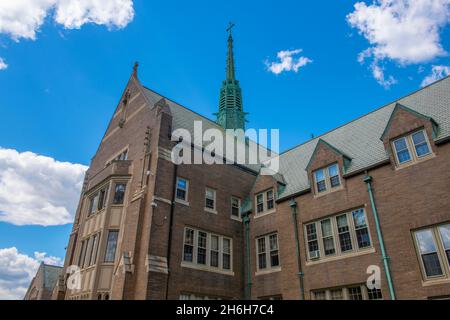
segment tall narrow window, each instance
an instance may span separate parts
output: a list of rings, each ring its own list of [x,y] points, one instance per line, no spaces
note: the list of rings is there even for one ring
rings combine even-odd
[[[270,210],[274,208],[274,194],[273,190],[268,190],[266,194],[267,198],[267,210]]]
[[[206,263],[206,259],[207,241],[207,234],[204,232],[199,231],[198,234],[198,240],[197,259],[197,263],[203,265],[207,264]]]
[[[210,263],[211,267],[219,267],[219,237],[214,235],[211,235],[211,242],[210,259]]]
[[[330,293],[331,300],[343,300],[343,294],[342,289],[333,289],[335,290],[331,290]]]
[[[412,134],[412,139],[416,153],[416,154],[419,158],[429,154],[430,150],[423,130]]]
[[[100,189],[99,196],[98,204],[98,208],[99,212],[101,210],[105,207],[106,199],[106,188],[101,190]]]
[[[334,188],[340,186],[340,180],[339,169],[337,164],[333,165],[328,168],[328,174],[330,182],[331,188]]]
[[[278,245],[278,239],[277,234],[274,234],[269,236],[270,248],[270,259],[271,267],[275,267],[279,266],[279,262]]]
[[[426,277],[434,277],[443,275],[443,272],[439,258],[438,251],[434,238],[433,233],[431,229],[425,230],[416,232],[416,237],[420,254],[425,271]]]
[[[208,188],[206,188],[205,197],[205,207],[209,209],[214,210],[215,208],[215,199],[216,191],[212,189]]]
[[[92,254],[90,264],[90,266],[95,265],[97,261],[98,248],[99,242],[100,234],[96,234],[94,237],[94,241]]]
[[[124,202],[125,193],[126,189],[126,185],[124,184],[116,184],[115,188],[115,192],[113,202],[113,204],[118,205],[123,204]]]
[[[357,240],[358,246],[360,249],[370,247],[371,243],[367,224],[366,222],[366,218],[365,213],[363,209],[360,209],[353,211],[353,217],[355,229]]]
[[[326,191],[326,182],[325,177],[324,170],[320,169],[322,170],[317,170],[315,173],[315,178],[316,182],[317,192],[322,192]]]
[[[106,250],[104,262],[109,263],[111,263],[115,261],[118,238],[119,231],[114,230],[110,230],[108,236]]]
[[[267,265],[266,256],[266,241],[265,243],[266,238],[264,237],[257,239],[258,253],[258,266],[260,270],[265,269],[266,269]]]
[[[87,242],[86,258],[84,262],[84,268],[86,268],[90,266],[91,259],[93,246],[93,242],[94,238],[92,237],[88,239]]]
[[[259,194],[258,196],[257,194],[257,213],[262,213],[264,210],[264,198],[263,194]]]
[[[223,259],[222,257],[223,263],[223,269],[228,270],[232,269],[231,268],[231,240],[226,238],[223,238]]]
[[[338,228],[339,240],[341,252],[351,251],[353,249],[352,244],[349,226],[348,227],[348,222],[347,215],[345,214],[340,216],[336,217],[337,226]]]
[[[83,268],[85,256],[86,250],[86,241],[82,241],[81,246],[80,254],[79,257],[78,266],[81,268]]]
[[[331,219],[327,219],[322,221],[321,222],[322,237],[325,256],[332,255],[336,252],[334,243],[333,232],[331,221]]]
[[[443,246],[447,260],[448,265],[450,268],[450,224],[449,224],[439,227],[439,233],[441,237]]]
[[[404,137],[394,141],[394,144],[399,164],[402,164],[411,160],[411,157],[407,142],[406,137]]]
[[[308,247],[308,251],[310,259],[316,259],[320,257],[320,254],[318,241],[316,228],[316,224],[314,223],[306,226],[307,234]]]
[[[231,200],[231,216],[235,218],[239,218],[240,216],[240,199],[235,197],[232,197]]]
[[[99,198],[98,194],[95,194],[94,196],[90,198],[90,202],[89,213],[90,215],[96,213],[98,209],[98,202]]]
[[[180,178],[177,179],[176,195],[176,199],[184,201],[187,201],[188,185],[188,184],[187,180]]]
[[[183,254],[183,260],[189,262],[193,262],[194,244],[194,230],[190,229],[186,229],[185,232],[185,236]]]

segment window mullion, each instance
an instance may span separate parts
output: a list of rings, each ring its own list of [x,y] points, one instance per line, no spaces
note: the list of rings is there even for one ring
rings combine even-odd
[[[193,255],[193,263],[196,264],[197,264],[197,260],[198,246],[198,235],[199,231],[198,230],[194,230],[194,242],[193,248],[194,246]]]
[[[265,238],[266,246],[265,244],[266,253],[265,251],[266,259],[266,269],[270,269],[272,268],[270,258],[270,236],[266,236]]]
[[[340,255],[342,253],[341,251],[341,247],[340,242],[338,229],[337,222],[337,216],[335,216],[331,218],[331,222],[333,238],[335,249],[336,255]]]
[[[320,257],[326,257],[325,254],[325,250],[323,246],[323,240],[321,226],[321,221],[317,221],[319,222],[315,222],[317,237],[320,254]]]
[[[219,269],[223,269],[223,238],[221,235],[218,240],[219,242],[218,246],[219,252],[218,263]]]

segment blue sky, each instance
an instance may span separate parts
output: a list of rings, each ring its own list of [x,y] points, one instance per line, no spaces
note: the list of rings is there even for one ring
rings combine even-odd
[[[450,48],[448,0],[428,0],[443,4],[445,16],[426,9],[422,13],[436,32],[426,33],[427,25],[417,27],[412,36],[401,34],[415,18],[405,13],[405,21],[396,23],[389,20],[389,15],[396,10],[404,13],[407,9],[380,6],[381,2],[365,1],[367,6],[356,10],[354,0],[326,1],[225,1],[154,1],[134,0],[134,18],[120,28],[83,22],[79,29],[52,18],[52,8],[33,40],[19,37],[18,42],[13,40],[10,32],[3,27],[0,13],[0,60],[9,66],[0,72],[1,111],[3,124],[0,128],[0,147],[15,150],[20,153],[28,151],[60,161],[88,165],[93,156],[130,75],[134,61],[140,61],[139,79],[146,86],[208,117],[217,111],[218,91],[225,75],[226,29],[229,20],[237,23],[234,31],[237,74],[243,90],[245,111],[250,113],[248,128],[280,128],[281,150],[285,150],[309,139],[312,134],[319,135],[418,89],[427,76],[434,80],[449,73],[450,60],[446,53]],[[70,226],[16,226],[8,222],[0,222],[0,248],[16,247],[23,254],[33,256],[35,251],[46,252],[49,256],[64,257]],[[302,49],[294,58],[305,57],[313,61],[298,69],[275,74],[267,69],[266,61],[278,63],[277,52]],[[386,30],[367,30],[369,18],[375,11],[386,15],[385,27],[399,32],[386,35]],[[358,62],[358,55],[368,48],[365,62]],[[397,2],[422,3],[422,0],[398,0]],[[355,11],[353,23],[346,16]],[[403,48],[396,47],[402,41]]]

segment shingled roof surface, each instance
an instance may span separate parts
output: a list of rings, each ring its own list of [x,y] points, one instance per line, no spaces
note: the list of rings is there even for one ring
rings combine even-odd
[[[148,88],[144,87],[144,91],[150,105],[154,105],[164,98],[171,112],[172,118],[172,130],[180,129],[184,129],[188,130],[193,137],[194,131],[194,121],[202,121],[203,132],[209,129],[217,129],[223,132],[225,132],[223,128],[215,122],[183,106],[163,96]],[[259,172],[261,165],[259,164],[247,164],[244,166],[255,172]],[[255,144],[256,143],[249,139],[249,143]]]
[[[285,152],[280,155],[280,168],[279,173],[284,179],[286,186],[278,198],[285,198],[300,192],[307,191],[310,187],[309,180],[307,176],[306,168],[316,147],[319,140],[323,140],[352,159],[345,174],[350,174],[380,163],[389,159],[383,144],[380,139],[395,107],[399,103],[415,111],[436,121],[439,126],[439,132],[435,140],[440,140],[450,137],[450,76],[389,104],[340,127]],[[173,117],[173,129],[183,128],[193,132],[194,121],[202,121],[204,130],[211,128],[222,129],[218,124],[203,116],[166,98]],[[150,104],[155,104],[164,97],[147,88],[143,88]],[[254,170],[258,170],[259,166],[250,166]]]
[[[433,84],[359,118],[347,124],[285,152],[280,155],[280,172],[284,177],[287,183],[286,188],[279,198],[284,198],[306,190],[310,188],[306,168],[320,138],[340,150],[352,159],[347,169],[347,174],[353,173],[389,159],[383,144],[380,139],[389,120],[396,104],[399,103],[419,113],[434,119],[439,126],[439,133],[435,141],[450,137],[450,76]]]

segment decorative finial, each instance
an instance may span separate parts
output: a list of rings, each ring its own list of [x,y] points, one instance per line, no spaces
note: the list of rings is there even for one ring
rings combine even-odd
[[[235,24],[232,22],[230,22],[228,27],[226,31],[228,32],[230,37],[232,37],[232,30],[234,26],[235,28]]]
[[[138,74],[139,62],[136,61],[133,68],[133,76],[137,77]]]

